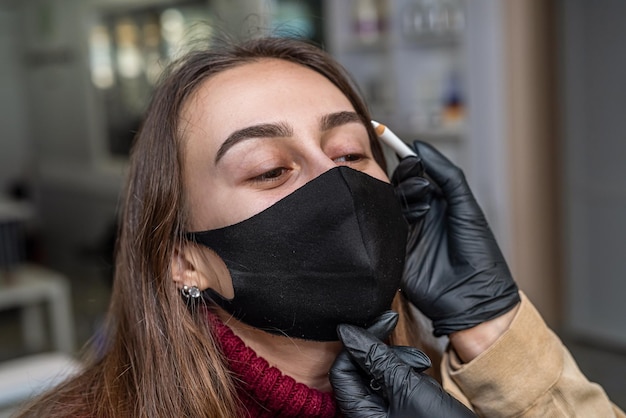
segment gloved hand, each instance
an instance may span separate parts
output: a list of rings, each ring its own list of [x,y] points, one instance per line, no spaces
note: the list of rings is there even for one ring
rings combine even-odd
[[[397,312],[390,310],[388,310],[377,317],[372,324],[367,327],[367,331],[373,335],[377,338],[381,340],[386,340],[392,332],[396,326],[398,321],[399,316]]]
[[[425,177],[425,169],[421,157],[417,156],[410,156],[402,159],[393,174],[391,180],[395,187],[395,191],[396,197],[400,200],[403,214],[405,218],[410,225],[416,225],[426,214],[429,209],[429,200],[432,189],[430,182]]]
[[[366,328],[367,332],[379,340],[386,340],[392,332],[396,326],[399,318],[398,313],[391,310],[388,310],[377,317],[373,323]],[[428,363],[426,368],[430,367],[430,360],[424,354],[420,352],[421,356],[416,360],[411,352],[412,348],[396,346],[391,347],[391,349],[408,364],[413,367],[423,367],[424,363],[423,357],[425,357]],[[348,354],[345,350],[339,355],[348,358]]]
[[[350,325],[339,325],[338,333],[346,349],[337,358],[330,371],[330,381],[334,389],[336,400],[344,415],[349,418],[412,418],[427,417],[466,418],[475,416],[471,411],[444,390],[434,379],[423,373],[431,364],[427,356],[417,349],[409,347],[389,347],[364,329]]]
[[[401,200],[407,220],[414,225],[409,234],[407,246],[407,256],[402,288],[409,300],[433,322],[434,334],[439,336],[470,328],[501,315],[515,307],[520,300],[517,287],[488,224],[467,183],[462,171],[430,145],[416,140],[413,145],[420,158],[406,158],[401,161],[391,179]],[[415,187],[416,183],[422,184],[423,180],[416,180],[422,166],[430,181],[429,191],[425,192],[423,187]],[[430,207],[424,216],[424,207]]]

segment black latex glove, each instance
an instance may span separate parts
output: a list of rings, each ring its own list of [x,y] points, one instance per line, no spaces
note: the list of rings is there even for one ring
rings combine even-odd
[[[380,340],[386,340],[392,332],[397,324],[400,315],[394,311],[390,310],[383,313],[376,318],[371,325],[367,327],[366,331],[374,337]],[[404,362],[413,367],[426,369],[431,366],[430,361],[427,356],[418,350],[409,347],[393,346],[389,348],[394,351],[396,355],[400,357]],[[349,356],[345,349],[339,356],[344,356],[345,360],[349,358]],[[416,358],[414,355],[413,350],[417,351],[421,355]],[[424,368],[424,357],[428,363]]]
[[[375,319],[371,325],[367,327],[367,331],[373,335],[377,338],[381,340],[386,340],[392,332],[397,324],[399,315],[395,311],[389,310],[384,312]]]
[[[432,190],[430,183],[425,177],[425,171],[422,159],[418,156],[410,156],[401,160],[394,172],[391,180],[395,187],[395,193],[397,198],[401,201],[403,214],[409,224],[415,225],[422,219],[429,209],[429,201]]]
[[[431,377],[421,373],[432,365],[427,356],[417,349],[408,347],[389,347],[364,329],[349,325],[339,325],[338,333],[346,349],[337,358],[330,372],[330,381],[334,389],[335,397],[342,412],[348,418],[414,418],[427,417],[466,418],[475,416],[470,410],[449,394]]]
[[[470,328],[501,315],[513,308],[520,300],[517,286],[481,209],[477,203],[466,181],[462,171],[431,146],[416,140],[413,145],[420,158],[407,158],[401,161],[392,179],[407,219],[413,226],[409,233],[405,271],[402,289],[412,303],[433,321],[434,335],[439,336]],[[426,187],[416,187],[415,184],[422,184],[425,180],[415,180],[415,176],[421,177],[422,166],[431,184]],[[425,214],[424,207],[430,207]]]

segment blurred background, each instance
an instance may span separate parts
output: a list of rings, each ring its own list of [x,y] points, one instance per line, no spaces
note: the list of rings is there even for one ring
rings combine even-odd
[[[12,394],[0,397],[0,409],[38,388],[17,389],[16,376],[24,375],[22,366],[43,371],[69,362],[88,339],[95,338],[107,307],[112,281],[112,254],[120,192],[124,181],[128,152],[154,85],[164,65],[183,51],[190,40],[209,46],[211,37],[243,37],[262,31],[307,37],[333,54],[352,73],[376,118],[408,142],[419,138],[432,143],[462,167],[487,216],[519,284],[570,349],[589,378],[603,385],[615,403],[626,409],[626,256],[626,139],[623,114],[626,95],[626,51],[619,40],[626,25],[626,2],[617,0],[181,0],[0,0],[0,393]]]

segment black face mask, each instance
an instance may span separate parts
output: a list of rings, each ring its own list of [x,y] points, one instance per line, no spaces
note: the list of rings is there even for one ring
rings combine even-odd
[[[210,288],[204,293],[236,318],[254,327],[276,334],[317,341],[337,341],[336,326],[345,323],[365,327],[376,317],[389,308],[400,283],[404,264],[407,228],[392,186],[361,172],[345,167],[336,167],[322,174],[265,210],[239,223],[219,229],[187,234],[189,238],[212,249],[224,260],[233,280],[234,298],[229,301]]]

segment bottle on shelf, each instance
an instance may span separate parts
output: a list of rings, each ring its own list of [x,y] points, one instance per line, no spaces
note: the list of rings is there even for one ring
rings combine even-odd
[[[362,44],[374,44],[379,42],[385,28],[382,6],[379,0],[353,0],[353,30],[357,41]]]
[[[465,14],[460,0],[411,0],[405,6],[402,15],[402,31],[405,38],[416,40],[432,40],[450,38],[457,36],[464,30],[465,24]]]
[[[465,101],[463,95],[459,76],[455,71],[451,71],[446,80],[443,91],[442,106],[442,128],[447,131],[460,132],[463,127],[465,119]]]

